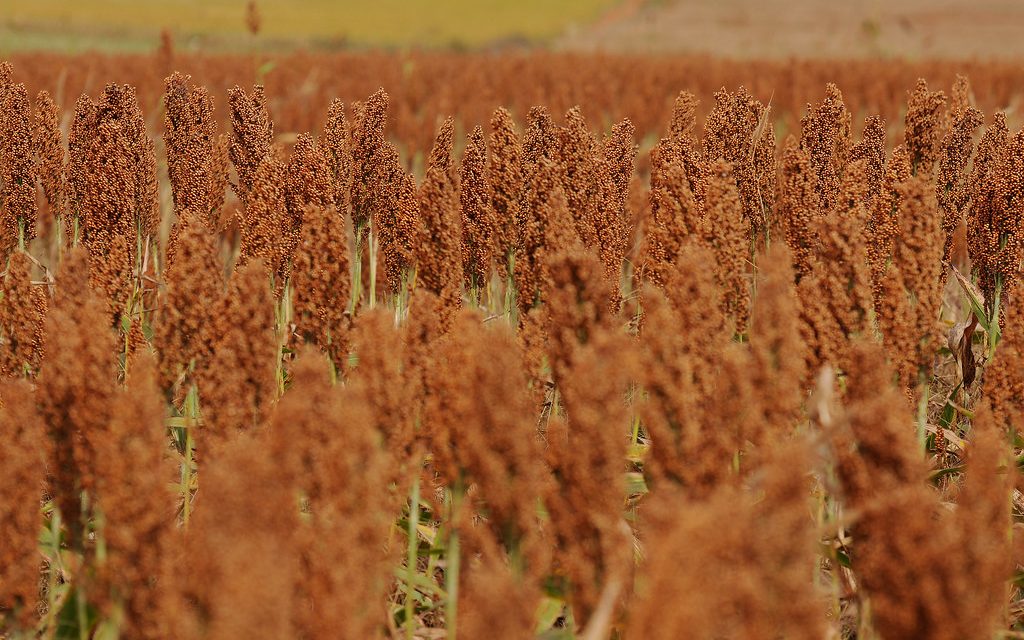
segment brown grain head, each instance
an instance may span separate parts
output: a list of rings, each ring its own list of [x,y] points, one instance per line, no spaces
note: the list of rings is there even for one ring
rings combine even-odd
[[[558,128],[559,143],[556,150],[560,167],[560,178],[578,234],[585,245],[593,246],[598,242],[597,229],[599,200],[597,176],[598,167],[598,142],[590,131],[580,108],[576,106],[569,110],[565,115],[566,125]]]
[[[800,309],[795,287],[791,253],[784,244],[776,243],[758,258],[758,272],[755,284],[756,294],[751,307],[750,343],[753,365],[752,374],[768,442],[776,440],[777,436],[789,433],[802,420],[804,392],[808,382],[807,357],[807,346],[798,330]]]
[[[0,308],[0,374],[10,377],[31,377],[38,371],[43,357],[43,328],[49,300],[45,288],[32,284],[32,262],[27,253],[17,251],[10,256],[5,277],[0,284],[3,304]]]
[[[755,485],[759,495],[729,486],[722,486],[704,502],[693,502],[678,494],[661,496],[645,510],[645,558],[637,582],[637,596],[631,609],[625,638],[669,639],[693,634],[697,637],[785,637],[811,640],[825,634],[819,594],[800,566],[814,561],[818,539],[813,521],[807,515],[809,485],[806,473],[810,465],[809,447],[803,442],[781,444],[773,450]],[[748,553],[736,554],[736,549],[746,549]]]
[[[258,167],[270,151],[273,140],[273,124],[268,111],[265,93],[262,85],[254,85],[250,95],[237,85],[228,91],[232,136],[229,149],[230,157],[238,176],[238,183],[235,187],[235,191],[241,201],[246,202]]]
[[[383,276],[386,291],[394,295],[401,293],[403,280],[412,270],[415,263],[415,250],[421,233],[420,228],[419,205],[415,180],[400,164],[398,153],[391,143],[385,143],[379,154],[380,159],[375,168],[374,180],[376,187],[371,218],[379,246],[378,263],[383,262],[381,272]]]
[[[175,527],[174,499],[169,487],[179,472],[168,456],[168,437],[164,426],[165,408],[156,379],[156,361],[147,353],[137,358],[124,388],[119,389],[112,400],[111,422],[96,440],[96,480],[94,509],[103,516],[101,534],[105,547],[105,555],[97,561],[95,582],[88,590],[91,599],[100,609],[109,613],[114,605],[121,605],[124,617],[120,632],[142,638],[162,638],[169,631],[161,626],[168,621],[161,614],[164,558]]]
[[[5,541],[0,550],[0,627],[12,631],[19,628],[27,630],[36,622],[36,607],[39,596],[40,561],[37,538],[41,526],[40,505],[46,483],[45,471],[50,451],[45,429],[36,408],[37,397],[27,381],[0,381],[0,429],[5,441],[0,457],[4,471],[0,478],[4,498],[0,503],[0,536]]]
[[[811,272],[818,249],[818,239],[815,228],[817,221],[826,212],[817,205],[819,200],[815,174],[811,169],[809,152],[801,148],[794,136],[788,136],[781,161],[781,173],[780,188],[777,205],[777,222],[781,227],[788,245],[792,252],[797,276],[802,279]]]
[[[370,638],[379,636],[379,623],[386,614],[384,603],[392,580],[394,547],[385,543],[395,512],[387,484],[393,463],[374,424],[374,406],[365,395],[330,384],[328,361],[315,351],[303,349],[292,368],[291,389],[285,393],[269,421],[267,446],[271,457],[280,465],[282,483],[293,493],[292,512],[301,498],[307,512],[295,531],[300,570],[295,577],[296,605],[291,610],[297,629],[309,638],[351,637]]]
[[[483,129],[478,126],[472,132],[465,147],[459,169],[460,198],[464,254],[464,270],[466,282],[481,289],[486,286],[494,258],[493,250],[497,243],[496,236],[498,229],[492,204],[493,198],[492,189],[488,179],[487,151]]]
[[[419,205],[420,231],[421,235],[416,246],[417,283],[440,298],[445,314],[444,322],[448,322],[453,314],[462,304],[463,243],[460,217],[458,176],[452,157],[452,150],[454,139],[454,120],[448,117],[441,126],[427,161],[426,174],[418,192]]]
[[[707,213],[707,224],[705,228],[705,242],[712,250],[715,256],[714,270],[717,282],[724,292],[722,311],[732,319],[738,332],[742,332],[745,328],[749,311],[750,289],[752,225],[744,213],[741,195],[737,188],[733,167],[722,161],[712,163],[709,170],[706,199]]]
[[[211,324],[210,311],[223,296],[224,282],[223,266],[218,254],[215,238],[202,215],[186,210],[179,215],[168,248],[167,265],[164,276],[166,286],[157,317],[153,323],[153,341],[157,349],[159,368],[158,380],[161,388],[175,397],[182,396],[181,389],[194,381],[195,374],[204,370],[208,366],[213,347],[209,328]]]
[[[817,237],[817,251],[813,259],[811,273],[800,281],[798,292],[801,300],[803,331],[809,350],[808,366],[812,372],[827,363],[844,371],[848,365],[851,340],[869,333],[872,304],[871,283],[867,250],[868,241],[865,232],[869,214],[865,206],[865,161],[859,160],[848,166],[832,210],[817,220],[811,230]]]
[[[349,304],[351,284],[349,249],[346,228],[347,220],[331,205],[327,207],[310,205],[305,209],[301,232],[294,254],[291,275],[293,298],[293,321],[296,326],[297,337],[306,342],[312,342],[329,355],[337,370],[342,371],[347,364],[348,348],[349,317],[346,312]]]
[[[363,312],[355,319],[352,334],[352,344],[358,358],[357,366],[349,373],[347,383],[353,395],[370,405],[374,428],[382,437],[382,445],[391,458],[386,485],[394,487],[392,494],[393,507],[399,509],[406,504],[409,489],[421,465],[421,443],[417,438],[415,425],[419,417],[423,398],[416,395],[421,383],[418,361],[409,355],[419,350],[415,347],[407,351],[406,328],[396,326],[394,315],[386,309],[377,308]]]
[[[518,244],[517,221],[520,217],[518,209],[520,202],[520,195],[523,185],[521,160],[522,148],[513,119],[507,110],[498,107],[493,113],[490,123],[489,147],[491,156],[488,166],[488,181],[494,190],[492,203],[497,231],[494,249],[496,259],[507,272],[508,258]]]
[[[58,107],[48,92],[40,91],[36,98],[32,143],[37,165],[37,170],[47,206],[46,214],[56,223],[60,223],[65,216],[68,196],[68,188],[65,170],[65,155],[60,124],[61,115]]]
[[[256,261],[236,270],[229,281],[227,294],[211,308],[209,319],[213,348],[209,364],[199,379],[199,393],[204,427],[195,439],[208,451],[217,448],[237,437],[239,433],[252,430],[262,423],[276,399],[278,383],[275,377],[276,363],[280,353],[274,330],[273,300],[262,264]]]
[[[115,337],[111,329],[104,302],[92,292],[88,280],[88,257],[84,249],[75,249],[67,254],[56,282],[56,295],[45,322],[44,339],[48,349],[39,374],[39,407],[52,447],[50,490],[66,524],[71,545],[83,544],[82,531],[81,490],[91,491],[94,486],[96,449],[96,440],[110,425],[113,398],[117,377]]]
[[[372,213],[375,184],[374,176],[376,163],[381,149],[385,143],[384,131],[390,98],[383,89],[379,89],[359,106],[358,110],[354,109],[350,144],[352,159],[351,201],[353,222],[357,230],[361,230],[368,222]]]
[[[331,166],[331,171],[334,177],[334,203],[337,210],[343,214],[348,214],[351,206],[353,171],[352,166],[351,129],[345,110],[345,102],[339,98],[331,101],[328,111],[327,118],[321,138],[321,144]]]
[[[217,456],[211,456],[203,469],[203,489],[196,502],[195,515],[182,542],[187,550],[182,580],[176,591],[180,613],[175,620],[174,636],[185,638],[226,637],[255,637],[267,634],[273,637],[292,637],[296,635],[292,612],[300,606],[295,589],[301,567],[298,537],[300,522],[294,494],[289,484],[280,481],[280,472],[267,452],[267,442],[254,434],[243,434],[224,446]]]
[[[865,178],[867,182],[866,190],[868,198],[866,206],[873,211],[874,201],[878,198],[885,172],[886,131],[884,119],[877,115],[872,115],[865,118],[861,140],[851,146],[849,157],[849,161],[865,160]]]
[[[946,125],[945,120],[947,115],[945,111],[946,97],[942,91],[935,92],[929,91],[927,81],[919,78],[913,91],[908,92],[904,139],[910,160],[913,175],[930,173],[939,159],[942,132]]]
[[[635,126],[626,118],[615,125],[598,150],[595,180],[597,192],[595,223],[605,275],[612,289],[610,304],[615,312],[619,308],[621,300],[620,292],[623,264],[632,229],[630,216],[626,208],[630,179],[634,170],[637,147],[634,141]]]
[[[175,211],[179,214],[186,209],[191,209],[201,214],[210,228],[217,228],[219,221],[218,209],[222,203],[227,179],[226,144],[217,134],[213,100],[205,88],[192,86],[190,77],[176,72],[165,80],[164,108],[165,112],[163,137]]]
[[[515,346],[515,335],[506,327],[491,328],[483,324],[479,312],[462,311],[457,318],[448,341],[443,343],[431,374],[439,380],[436,390],[428,399],[424,422],[434,466],[453,490],[462,492],[475,485],[469,498],[472,510],[484,517],[480,524],[461,523],[472,553],[487,551],[496,545],[516,562],[516,570],[538,581],[546,573],[548,560],[541,542],[541,522],[537,519],[536,507],[547,488],[535,413],[526,388],[526,380]]]
[[[25,243],[34,238],[37,212],[36,191],[36,169],[32,153],[32,113],[28,92],[24,83],[0,83],[0,175],[0,225],[2,232],[0,243],[0,256],[6,258],[19,242],[19,237]]]
[[[801,120],[800,147],[808,156],[808,165],[814,177],[819,208],[826,211],[832,208],[839,193],[843,172],[850,155],[851,139],[851,116],[844,103],[842,94],[834,84],[830,83],[826,86],[826,94],[822,102],[815,105],[808,105],[807,112]]]

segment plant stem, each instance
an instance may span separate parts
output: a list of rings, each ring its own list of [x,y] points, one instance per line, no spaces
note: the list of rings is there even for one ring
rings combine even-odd
[[[183,522],[187,527],[190,517],[190,505],[192,473],[192,452],[193,438],[192,434],[198,415],[198,399],[196,386],[192,384],[185,399],[185,413],[186,421],[184,451],[184,466],[182,474],[183,514]]]
[[[76,588],[76,613],[79,636],[79,640],[89,640],[88,618],[86,604],[84,589],[82,581],[78,581]]]
[[[353,265],[353,283],[349,309],[350,316],[354,317],[356,308],[359,300],[362,294],[362,256],[361,227],[355,230],[355,257]]]
[[[926,377],[922,372],[919,376],[919,387],[921,390],[921,396],[918,403],[916,421],[917,435],[921,451],[926,451],[927,435],[926,425],[927,421],[927,408],[928,404],[930,387],[927,383]]]
[[[370,277],[369,308],[372,309],[375,307],[376,297],[376,289],[378,253],[379,247],[372,229],[369,237],[370,247]]]
[[[996,278],[994,298],[992,309],[992,315],[988,323],[988,347],[987,360],[992,358],[1000,338],[1000,327],[999,322],[1001,298],[1001,294],[1003,282],[1001,276],[997,275]]]
[[[415,629],[413,618],[415,607],[414,598],[415,588],[414,583],[416,572],[418,543],[419,503],[420,492],[419,477],[417,476],[414,481],[411,491],[409,521],[407,529],[408,536],[407,547],[407,576],[405,600],[405,612],[406,638],[410,640],[414,639]]]
[[[449,534],[446,557],[445,583],[447,596],[445,611],[445,622],[448,640],[455,640],[457,631],[458,590],[460,567],[460,542],[459,531],[456,521],[459,515],[462,492],[461,486],[455,486],[451,492],[451,528]]]

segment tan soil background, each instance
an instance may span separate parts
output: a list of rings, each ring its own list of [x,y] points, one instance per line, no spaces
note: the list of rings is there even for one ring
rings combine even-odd
[[[594,25],[567,34],[558,40],[557,47],[569,49],[645,52],[707,53],[740,58],[830,57],[975,58],[1024,58],[1024,0],[899,0],[888,2],[877,0],[832,1],[812,0],[626,0]]]

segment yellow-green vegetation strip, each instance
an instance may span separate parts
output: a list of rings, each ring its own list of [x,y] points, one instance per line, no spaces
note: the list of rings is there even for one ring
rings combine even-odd
[[[257,3],[262,18],[261,39],[276,41],[384,46],[477,47],[504,41],[542,41],[599,18],[607,10],[617,4],[617,0],[381,0],[370,2],[339,2],[335,0],[306,0],[300,3],[287,0],[262,0]],[[183,39],[193,36],[215,43],[244,46],[252,44],[246,29],[246,0],[47,0],[20,1],[16,10],[0,17],[1,49],[31,48],[72,49],[93,47],[112,51],[152,45],[152,38],[164,27]]]

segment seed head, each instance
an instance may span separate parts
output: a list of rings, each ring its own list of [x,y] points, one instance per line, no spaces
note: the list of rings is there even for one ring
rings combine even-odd
[[[416,246],[417,278],[419,284],[438,297],[450,321],[450,312],[461,307],[463,248],[459,205],[458,178],[451,155],[454,132],[454,122],[450,117],[442,125],[428,159],[426,174],[418,194],[419,204],[419,218],[422,222],[420,238]]]
[[[327,353],[338,370],[343,370],[348,356],[349,317],[346,313],[349,304],[351,284],[349,250],[345,219],[332,205],[326,208],[311,204],[305,210],[300,237],[295,251],[292,268],[293,314],[297,335],[302,341],[314,343]]]
[[[47,350],[39,375],[39,407],[52,447],[52,459],[49,468],[52,477],[50,490],[67,526],[71,544],[81,544],[83,531],[81,492],[94,490],[97,439],[109,428],[113,407],[114,385],[117,378],[115,339],[104,302],[93,293],[88,282],[88,257],[83,249],[75,249],[67,254],[57,279],[54,303],[47,316],[44,331]]]
[[[385,142],[384,131],[390,97],[381,88],[355,109],[351,132],[352,167],[351,200],[353,225],[360,234],[369,221],[373,211],[376,187],[376,165]]]
[[[808,105],[807,112],[801,121],[800,149],[807,154],[809,168],[812,174],[817,196],[817,205],[820,210],[827,211],[833,207],[841,186],[842,175],[850,155],[850,128],[851,116],[844,103],[842,94],[834,84],[829,83],[826,88],[826,95],[823,101],[817,105]]]
[[[33,149],[36,159],[36,166],[40,181],[48,208],[48,215],[58,222],[62,221],[66,212],[68,193],[68,188],[65,170],[65,154],[60,126],[60,113],[57,105],[45,90],[37,94],[32,139]]]
[[[32,112],[26,87],[23,83],[0,82],[0,257],[5,258],[19,245],[19,236],[24,244],[35,236],[35,228],[37,211],[36,194],[36,171],[32,154]]]
[[[0,450],[0,461],[3,471],[0,475],[0,485],[4,498],[0,503],[0,537],[5,541],[0,550],[0,623],[6,629],[21,627],[27,630],[34,622],[39,595],[40,559],[38,549],[38,536],[41,525],[40,506],[46,483],[45,473],[49,452],[45,429],[36,409],[37,398],[27,381],[0,381],[0,430],[6,443]]]
[[[487,181],[487,159],[484,135],[482,127],[476,127],[470,137],[464,152],[459,171],[460,195],[464,253],[464,269],[466,281],[479,287],[486,286],[491,267],[496,230],[490,185]]]
[[[0,374],[10,377],[33,376],[39,367],[43,356],[43,326],[48,304],[48,297],[44,288],[33,285],[31,279],[31,260],[25,252],[17,251],[10,256],[6,275],[0,285],[3,304],[0,308],[0,336],[2,348],[0,352]]]
[[[945,127],[945,111],[946,97],[943,92],[929,92],[927,82],[923,79],[918,79],[915,89],[908,93],[908,101],[905,119],[905,143],[908,153],[913,175],[931,173],[935,163],[939,160],[942,132]]]
[[[209,310],[216,305],[222,295],[224,286],[223,267],[218,255],[214,237],[202,216],[185,209],[177,220],[168,249],[168,262],[165,274],[166,288],[154,326],[154,343],[157,348],[159,363],[159,383],[162,389],[178,396],[173,390],[185,387],[194,380],[194,375],[207,367],[212,353]]]
[[[489,141],[491,156],[487,171],[487,182],[491,185],[493,197],[492,204],[496,227],[494,253],[504,269],[508,269],[508,257],[518,245],[517,222],[521,217],[519,210],[523,185],[522,166],[522,146],[516,133],[515,124],[509,112],[503,108],[498,108],[493,113],[490,124],[491,131]]]
[[[164,109],[164,140],[175,211],[180,215],[183,210],[190,209],[199,214],[211,229],[217,228],[219,221],[218,209],[223,202],[228,176],[225,153],[227,138],[218,137],[212,98],[204,88],[190,86],[190,77],[176,72],[165,80]]]
[[[209,444],[208,450],[218,448],[238,435],[261,424],[277,396],[276,360],[280,355],[274,332],[273,304],[263,268],[258,260],[235,271],[230,280],[227,293],[211,312],[213,351],[209,366],[198,381],[204,422],[204,427],[199,439]]]
[[[240,200],[246,203],[258,168],[266,156],[270,154],[273,137],[273,122],[270,118],[263,86],[254,84],[251,97],[237,85],[228,92],[232,135],[229,150],[230,158],[238,174],[238,183],[234,189]]]

